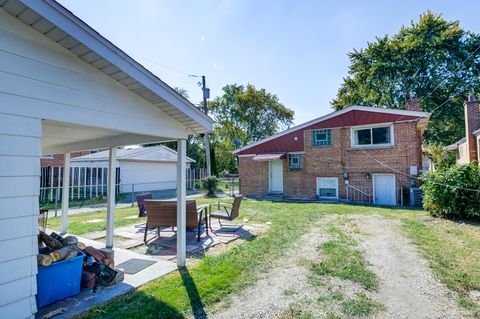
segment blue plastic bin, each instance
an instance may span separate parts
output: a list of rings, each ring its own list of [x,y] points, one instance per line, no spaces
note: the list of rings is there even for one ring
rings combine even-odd
[[[80,294],[81,278],[84,256],[83,252],[79,252],[77,257],[66,260],[55,262],[48,267],[40,266],[38,268],[37,281],[37,296],[36,294],[37,307],[40,308],[60,300]],[[43,249],[40,249],[40,253],[49,253]]]

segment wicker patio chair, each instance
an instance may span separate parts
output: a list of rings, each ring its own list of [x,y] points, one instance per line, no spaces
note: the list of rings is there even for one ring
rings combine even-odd
[[[144,217],[147,215],[147,211],[145,208],[144,201],[147,199],[152,199],[152,194],[150,193],[146,193],[144,194],[140,194],[136,195],[136,200],[139,211],[139,217]]]
[[[211,218],[215,218],[219,221],[219,225],[223,227],[221,220],[233,221],[235,219],[239,216],[240,205],[243,197],[243,194],[238,196],[234,196],[233,202],[218,202],[216,211],[211,211],[209,215],[209,219],[210,229],[213,231],[211,227]],[[235,231],[241,228],[244,225],[240,225],[239,227],[231,231]]]
[[[157,233],[160,238],[160,227],[172,227],[172,231],[176,225],[177,227],[177,201],[168,201],[147,199],[144,202],[147,213],[147,219],[144,236],[144,242],[146,243],[148,229],[157,228]],[[187,200],[186,205],[186,225],[187,229],[194,230],[196,227],[198,232],[197,241],[200,241],[200,234],[201,226],[204,222],[206,225],[206,232],[208,236],[207,214],[206,214],[208,207],[204,206],[198,209],[195,200]]]

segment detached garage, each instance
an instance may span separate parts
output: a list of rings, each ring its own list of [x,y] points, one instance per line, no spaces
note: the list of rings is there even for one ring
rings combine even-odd
[[[185,265],[186,240],[186,141],[189,135],[210,132],[213,121],[174,90],[54,0],[0,0],[0,208],[0,318],[33,318],[36,312],[38,235],[40,176],[40,156],[47,154],[63,153],[66,157],[62,180],[70,180],[69,165],[70,151],[109,148],[109,168],[115,167],[118,147],[127,145],[178,141],[178,159],[176,167],[177,213],[177,262],[180,268]],[[106,217],[106,246],[110,249],[114,248],[115,175],[110,168],[107,178],[108,192],[108,205]],[[67,232],[69,191],[68,183],[63,184],[61,233]]]
[[[176,168],[178,155],[177,152],[165,146],[161,145],[160,146],[135,148],[129,149],[118,149],[116,166],[118,176],[119,192],[123,194],[127,193],[142,192],[146,192],[175,189],[176,185]],[[85,175],[88,185],[94,185],[88,182],[88,177],[93,175],[88,172],[96,172],[102,169],[108,168],[109,151],[103,151],[73,158],[71,160],[72,172],[74,179],[77,174],[80,176]],[[186,161],[186,166],[188,170],[191,163],[196,162],[187,156]]]

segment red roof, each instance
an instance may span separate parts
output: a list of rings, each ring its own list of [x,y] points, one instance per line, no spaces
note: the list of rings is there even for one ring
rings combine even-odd
[[[260,141],[246,146],[235,153],[238,155],[257,154],[280,152],[297,152],[304,151],[304,131],[316,129],[345,127],[383,123],[390,123],[394,122],[415,120],[419,118],[429,117],[429,113],[394,110],[388,110],[373,108],[370,112],[369,107],[356,107],[351,107],[351,108],[336,112],[313,121],[310,125],[309,122],[298,126],[298,129],[293,128],[290,132],[279,133],[277,138],[275,136],[265,139],[265,142]]]

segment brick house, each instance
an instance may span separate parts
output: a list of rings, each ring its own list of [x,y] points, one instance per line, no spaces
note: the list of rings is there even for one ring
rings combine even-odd
[[[480,102],[476,100],[474,96],[470,95],[464,106],[465,122],[465,137],[445,148],[447,150],[456,153],[456,162],[459,164],[466,164],[474,161],[478,161],[480,157]]]
[[[252,143],[234,151],[238,158],[241,183],[240,192],[248,196],[276,196],[291,198],[370,202],[375,204],[394,205],[400,201],[400,190],[407,192],[410,187],[418,187],[418,180],[413,177],[419,174],[422,167],[421,137],[429,117],[428,113],[420,112],[420,101],[414,98],[407,103],[407,110],[398,110],[358,106],[352,106],[343,110],[331,113],[257,142]]]

